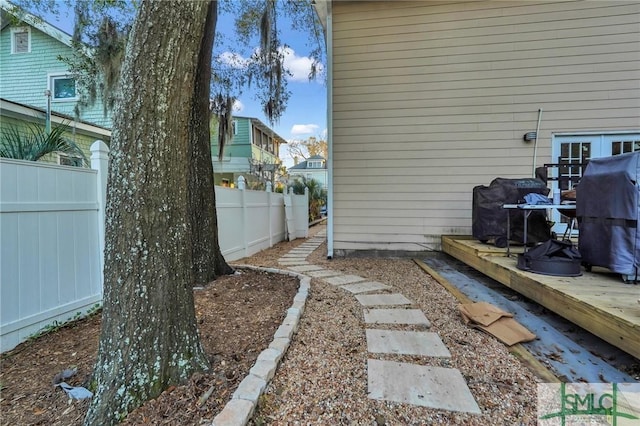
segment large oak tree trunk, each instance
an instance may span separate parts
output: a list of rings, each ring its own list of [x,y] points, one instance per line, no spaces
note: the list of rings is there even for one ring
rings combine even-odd
[[[115,113],[107,203],[103,320],[98,359],[94,372],[95,394],[85,421],[86,425],[108,425],[118,423],[128,412],[161,393],[168,385],[185,380],[195,371],[207,368],[208,362],[200,344],[195,319],[192,288],[194,282],[190,206],[190,126],[198,65],[209,11],[209,2],[193,1],[143,1],[130,36],[122,72],[120,93]]]
[[[191,224],[193,232],[191,245],[192,249],[194,276],[196,282],[201,283],[211,282],[216,276],[229,274],[234,271],[225,261],[220,250],[217,233],[217,217],[215,207],[215,197],[211,151],[210,126],[210,95],[212,51],[217,19],[217,1],[212,1],[210,5],[205,32],[201,46],[192,106],[190,155],[192,164],[189,183]]]

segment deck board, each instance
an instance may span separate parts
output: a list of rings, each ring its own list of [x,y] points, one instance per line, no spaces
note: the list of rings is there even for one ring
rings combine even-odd
[[[442,236],[443,251],[508,287],[533,300],[617,347],[640,359],[640,295],[640,284],[625,284],[620,277],[605,270],[596,270],[590,273],[585,272],[579,277],[561,277],[536,274],[517,269],[515,253],[521,252],[522,248],[512,248],[512,257],[506,257],[506,250],[497,248],[463,236]]]

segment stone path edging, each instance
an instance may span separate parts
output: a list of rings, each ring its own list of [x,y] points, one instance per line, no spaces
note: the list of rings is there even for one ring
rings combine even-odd
[[[287,310],[287,314],[281,325],[276,331],[273,339],[268,348],[261,352],[249,373],[238,386],[231,399],[213,420],[210,426],[244,426],[248,422],[257,406],[259,398],[274,375],[280,361],[286,352],[296,331],[305,306],[310,287],[311,277],[288,270],[283,270],[275,268],[266,268],[249,265],[233,265],[234,268],[239,270],[246,269],[286,275],[295,277],[299,279],[299,288],[291,306]]]
[[[451,355],[437,333],[424,333],[407,330],[402,331],[380,330],[368,327],[377,324],[417,325],[427,329],[431,326],[421,309],[407,309],[414,303],[399,293],[393,293],[393,287],[376,281],[368,281],[363,277],[332,271],[309,263],[305,259],[323,243],[327,234],[319,233],[280,258],[278,262],[289,270],[241,265],[235,267],[288,275],[300,278],[300,287],[292,305],[268,348],[260,354],[255,364],[222,411],[214,418],[212,426],[245,426],[256,408],[260,396],[275,373],[279,363],[290,344],[305,306],[312,277],[298,272],[307,272],[319,280],[349,292],[359,301],[363,309],[368,352],[394,355],[404,353],[432,357],[450,357]],[[437,367],[375,359],[368,359],[367,369],[369,398],[403,403],[439,409],[477,414],[482,413],[460,371],[454,368]]]

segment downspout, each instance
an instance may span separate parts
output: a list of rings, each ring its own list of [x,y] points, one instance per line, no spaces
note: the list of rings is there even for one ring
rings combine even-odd
[[[327,258],[332,260],[334,253],[334,217],[333,213],[334,209],[333,194],[333,101],[333,77],[332,50],[333,46],[332,33],[332,4],[329,0],[326,27],[326,33],[327,37],[326,41],[327,51],[327,79],[328,83],[327,88],[327,145],[328,155],[327,164],[328,172],[327,183],[328,187],[327,200],[328,207],[327,210]]]
[[[51,91],[46,89],[44,93],[47,99],[46,115],[45,122],[45,131],[48,136],[51,132]]]

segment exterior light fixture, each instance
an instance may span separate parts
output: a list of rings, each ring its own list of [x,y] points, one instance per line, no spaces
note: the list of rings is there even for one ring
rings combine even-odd
[[[526,142],[536,141],[537,132],[529,132],[524,134],[523,139]]]

